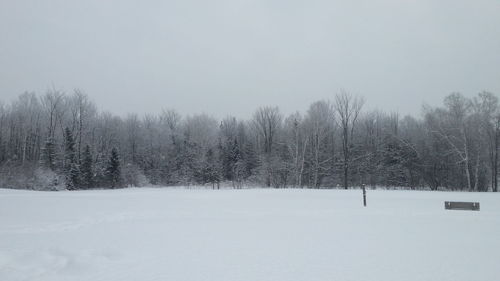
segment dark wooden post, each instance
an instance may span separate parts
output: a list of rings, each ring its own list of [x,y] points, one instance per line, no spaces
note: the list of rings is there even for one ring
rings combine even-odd
[[[363,202],[365,208],[366,206],[366,191],[365,184],[362,184],[363,196]]]

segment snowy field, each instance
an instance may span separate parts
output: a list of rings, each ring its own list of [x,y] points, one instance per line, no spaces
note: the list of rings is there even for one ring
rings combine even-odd
[[[285,190],[263,189],[239,190],[196,190],[143,188],[138,189],[82,191],[74,192],[44,192],[0,190],[0,281],[23,280],[71,280],[108,281],[117,280],[230,281],[247,280],[258,281],[371,280],[392,281],[425,280],[456,281],[500,280],[500,194],[402,191],[368,191],[368,208],[362,208],[361,190]],[[444,200],[480,201],[481,212],[459,211],[444,211]]]

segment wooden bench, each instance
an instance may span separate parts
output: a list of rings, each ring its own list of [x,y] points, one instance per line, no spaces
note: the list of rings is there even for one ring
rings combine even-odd
[[[445,209],[450,210],[466,210],[479,211],[480,209],[480,203],[478,202],[461,202],[445,201]]]

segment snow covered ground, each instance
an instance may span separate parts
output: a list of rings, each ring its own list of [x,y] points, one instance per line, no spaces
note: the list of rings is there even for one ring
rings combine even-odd
[[[263,189],[237,190],[197,190],[144,188],[139,189],[82,191],[74,192],[44,192],[0,190],[0,280],[83,280],[96,281],[127,280],[224,281],[251,280],[255,281],[374,280],[393,281],[416,280],[465,281],[500,280],[500,194],[402,191],[368,191],[368,207],[363,209],[360,190],[285,190]],[[444,211],[444,200],[481,201],[481,212],[459,211]]]

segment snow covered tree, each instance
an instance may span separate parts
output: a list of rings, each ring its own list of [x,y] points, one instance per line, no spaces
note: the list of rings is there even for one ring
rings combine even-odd
[[[351,94],[342,90],[335,98],[334,107],[337,113],[337,118],[340,126],[342,139],[343,164],[343,185],[345,189],[348,189],[349,183],[349,173],[352,162],[352,148],[354,145],[354,134],[358,119],[360,113],[364,103],[364,99],[359,97],[355,97]]]
[[[327,176],[331,171],[333,154],[331,148],[333,143],[332,143],[331,139],[334,133],[334,113],[332,105],[329,102],[323,101],[312,103],[309,109],[305,121],[306,130],[308,137],[308,141],[309,145],[307,159],[309,164],[310,178],[309,187],[319,188],[323,178]]]
[[[246,173],[245,162],[243,158],[243,154],[238,141],[235,137],[230,143],[229,142],[223,152],[224,154],[222,158],[223,159],[222,163],[223,169],[226,174],[226,179],[231,181],[234,187],[240,187]]]
[[[56,166],[56,150],[55,146],[54,139],[49,137],[45,142],[41,152],[40,160],[40,164],[44,167],[51,170],[52,171],[54,171]]]
[[[244,167],[245,174],[245,178],[248,178],[256,174],[256,170],[260,164],[259,159],[259,155],[255,147],[255,144],[250,141],[247,141],[244,145],[242,150]]]
[[[116,148],[111,149],[111,153],[106,170],[106,179],[111,188],[116,188],[121,187],[122,182],[121,181],[121,170],[120,165],[119,156],[118,152]]]
[[[91,148],[87,145],[86,144],[84,151],[83,150],[81,169],[81,184],[82,188],[89,189],[93,187],[94,187],[94,168],[92,155],[90,149]]]
[[[76,158],[75,142],[71,130],[66,126],[65,133],[65,140],[64,163],[64,171],[66,183],[66,186],[69,190],[73,190],[79,188],[80,173],[78,164]]]
[[[273,161],[275,151],[274,151],[278,137],[278,134],[281,127],[282,120],[282,116],[278,108],[279,107],[260,107],[254,114],[252,122],[253,127],[257,134],[258,143],[261,149],[261,160],[260,173],[266,186],[270,187],[272,183],[272,177],[275,161]]]
[[[454,93],[449,96],[437,107],[424,106],[422,119],[375,110],[361,115],[363,100],[343,91],[332,101],[321,101],[313,103],[303,116],[298,112],[283,119],[277,107],[263,107],[257,110],[250,120],[238,120],[233,117],[224,118],[221,122],[205,114],[183,117],[171,109],[158,115],[148,114],[142,119],[133,114],[124,119],[108,112],[99,112],[87,96],[77,89],[72,96],[52,88],[43,96],[25,92],[9,104],[0,103],[0,185],[16,188],[74,189],[81,188],[152,184],[157,185],[174,185],[229,182],[235,187],[241,187],[243,182],[277,187],[290,186],[323,188],[343,185],[398,186],[402,187],[480,191],[498,190],[500,131],[500,103],[497,95],[484,91],[472,97]],[[110,155],[113,147],[120,149],[119,161],[114,161],[117,167],[122,166],[121,177],[110,166]]]
[[[220,179],[220,170],[218,161],[213,148],[209,148],[205,156],[205,158],[202,164],[201,173],[201,180],[205,183],[211,183],[213,188],[215,188],[216,183],[218,188],[219,187]]]
[[[291,160],[290,161],[294,164],[290,166],[290,170],[292,178],[290,184],[298,187],[302,187],[305,164],[305,158],[306,150],[308,147],[308,143],[309,139],[305,130],[305,123],[301,114],[297,112],[293,114],[286,118],[284,127],[284,134],[285,144],[289,152]]]

